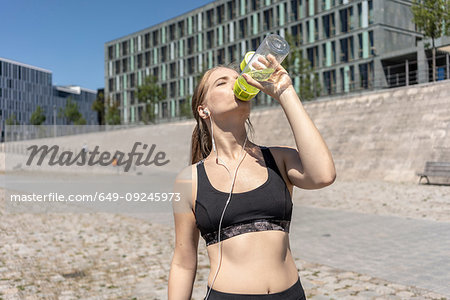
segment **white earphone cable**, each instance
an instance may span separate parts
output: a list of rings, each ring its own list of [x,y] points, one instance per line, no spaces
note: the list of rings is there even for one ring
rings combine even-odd
[[[216,271],[211,285],[204,300],[207,300],[216,279],[216,277],[220,268],[221,262],[221,249],[220,232],[222,221],[224,214],[229,202],[230,202],[233,188],[238,168],[243,160],[245,151],[244,151],[247,139],[247,134],[241,151],[240,158],[238,165],[236,167],[233,178],[231,183],[230,192],[220,219],[218,233],[218,245],[219,249],[218,256],[218,266]],[[216,162],[221,161],[223,166],[226,168],[231,178],[231,174],[228,168],[223,161],[218,156],[215,145],[213,131],[213,125],[212,118],[210,115],[212,143],[213,149],[213,150],[216,154]]]

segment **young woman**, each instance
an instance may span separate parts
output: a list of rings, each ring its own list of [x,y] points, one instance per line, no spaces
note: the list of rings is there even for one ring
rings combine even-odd
[[[234,96],[233,87],[239,74],[231,68],[219,66],[207,71],[198,85],[192,99],[192,110],[197,123],[192,136],[191,165],[178,174],[174,187],[182,196],[181,201],[173,202],[176,237],[174,253],[169,276],[168,293],[169,300],[190,300],[197,268],[197,252],[200,233],[206,243],[211,266],[205,300],[273,299],[294,300],[306,299],[289,245],[289,229],[292,212],[292,191],[294,186],[304,189],[318,189],[332,184],[335,179],[335,168],[331,153],[314,124],[306,112],[292,85],[291,79],[285,69],[269,56],[268,60],[260,59],[266,66],[275,66],[275,71],[267,82],[259,82],[246,75],[247,82],[278,101],[285,113],[295,138],[296,148],[284,146],[268,147],[257,145],[248,139],[245,124],[251,125],[249,120],[251,101],[241,101]]]

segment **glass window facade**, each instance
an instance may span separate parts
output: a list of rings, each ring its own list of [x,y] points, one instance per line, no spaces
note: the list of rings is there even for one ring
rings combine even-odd
[[[183,100],[187,100],[188,92],[195,87],[200,73],[218,64],[239,63],[243,55],[250,50],[255,50],[264,37],[269,33],[292,34],[297,45],[303,51],[303,57],[309,61],[317,74],[325,94],[341,93],[351,91],[361,86],[360,80],[375,78],[360,74],[370,74],[370,65],[378,54],[376,45],[385,38],[375,30],[374,13],[374,4],[381,8],[387,0],[376,2],[372,0],[219,0],[134,34],[130,35],[105,44],[105,65],[109,66],[105,78],[105,89],[112,99],[122,101],[119,109],[141,105],[136,101],[131,100],[135,95],[135,90],[148,74],[143,72],[148,69],[167,90],[166,108],[159,106],[159,116],[176,117],[179,112],[176,104]],[[134,74],[134,84],[130,85],[130,74]],[[138,123],[140,119],[139,114],[135,114],[134,119]],[[124,124],[130,122],[132,116],[128,113],[129,120],[123,120]],[[122,74],[127,74],[128,80],[121,78]],[[118,74],[125,85],[117,80]],[[124,100],[129,99],[126,106]],[[370,64],[366,67],[361,65]]]

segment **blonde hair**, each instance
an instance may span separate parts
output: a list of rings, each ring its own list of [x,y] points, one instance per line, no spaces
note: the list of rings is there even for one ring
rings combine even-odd
[[[212,138],[205,121],[203,118],[201,118],[197,110],[198,106],[203,104],[206,95],[209,87],[207,84],[209,78],[214,71],[220,68],[227,68],[235,70],[233,67],[221,65],[218,65],[206,71],[203,75],[200,81],[196,87],[192,99],[192,112],[195,119],[197,123],[193,131],[191,141],[191,164],[194,164],[203,159],[207,157],[210,153],[212,149]],[[252,135],[253,135],[254,131],[253,127],[249,118],[247,118],[246,122]]]

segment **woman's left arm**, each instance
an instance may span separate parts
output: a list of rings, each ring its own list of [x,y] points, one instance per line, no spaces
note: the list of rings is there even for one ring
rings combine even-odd
[[[304,108],[292,84],[292,82],[286,70],[280,64],[274,72],[268,82],[259,82],[244,74],[244,76],[248,83],[254,86],[275,99],[279,102],[283,109],[293,132],[297,148],[284,147],[282,153],[287,175],[291,183],[299,188],[308,189],[318,189],[329,185],[333,183],[336,177],[336,173],[333,159],[330,151],[318,130]],[[267,64],[267,60],[263,62]]]

